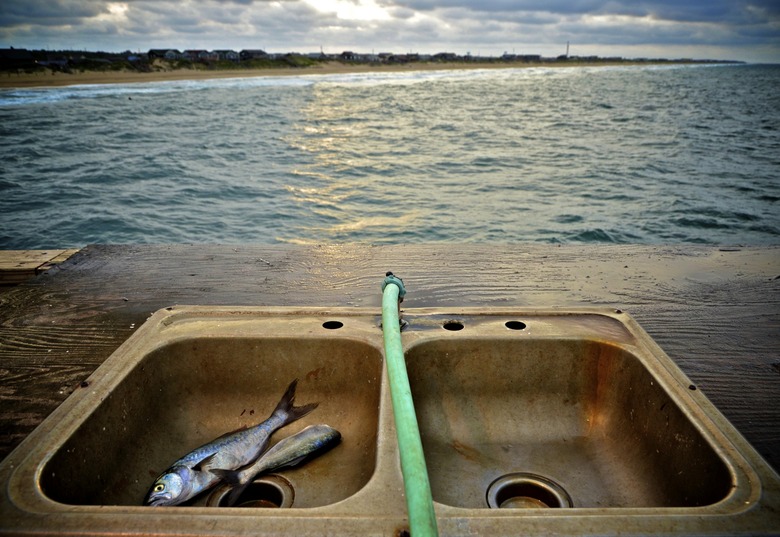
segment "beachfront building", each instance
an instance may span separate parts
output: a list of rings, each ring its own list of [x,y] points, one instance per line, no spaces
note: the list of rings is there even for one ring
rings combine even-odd
[[[148,57],[150,61],[155,59],[176,60],[182,58],[182,54],[179,50],[175,49],[150,49],[148,53]]]
[[[239,54],[241,61],[244,61],[254,59],[264,59],[268,58],[268,54],[264,50],[256,49],[243,49]]]
[[[213,53],[216,57],[217,60],[226,61],[230,61],[237,62],[241,60],[240,54],[233,50],[228,50],[223,49],[219,50],[214,50]]]
[[[234,50],[221,49],[216,51],[215,49],[214,54],[216,54],[218,59],[225,61],[236,62],[241,61],[241,55]]]
[[[208,61],[212,59],[211,54],[206,50],[191,49],[183,51],[182,55],[182,59],[193,61]]]
[[[446,52],[442,52],[433,55],[432,60],[437,61],[451,62],[456,61],[460,59],[456,53]]]
[[[10,48],[4,48],[0,49],[0,67],[3,70],[14,70],[18,69],[31,68],[35,67],[36,62],[31,52],[26,49],[17,49],[12,47]]]

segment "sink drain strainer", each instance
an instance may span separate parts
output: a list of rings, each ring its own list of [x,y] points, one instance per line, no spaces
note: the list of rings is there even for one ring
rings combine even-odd
[[[487,502],[490,508],[560,508],[573,506],[571,498],[567,492],[559,485],[546,477],[529,473],[511,473],[503,476],[492,482],[487,491]]]
[[[294,490],[290,482],[278,475],[267,475],[254,480],[251,484],[249,484],[239,497],[233,507],[270,508],[288,508],[292,506],[294,498]],[[226,507],[229,493],[233,488],[229,485],[221,485],[208,498],[207,505],[213,507]]]

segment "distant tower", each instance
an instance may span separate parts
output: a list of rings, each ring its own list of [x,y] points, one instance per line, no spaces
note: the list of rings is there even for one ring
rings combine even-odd
[[[569,56],[569,45],[570,45],[569,41],[567,41],[566,50],[566,58],[570,57]]]

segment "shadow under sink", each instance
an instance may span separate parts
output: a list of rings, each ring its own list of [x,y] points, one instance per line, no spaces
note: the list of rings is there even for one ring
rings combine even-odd
[[[726,498],[734,481],[728,467],[670,393],[639,357],[617,344],[586,338],[507,337],[473,338],[465,337],[444,337],[418,343],[407,350],[407,366],[422,438],[434,500],[448,506],[468,508],[512,507],[686,507],[708,505]]]

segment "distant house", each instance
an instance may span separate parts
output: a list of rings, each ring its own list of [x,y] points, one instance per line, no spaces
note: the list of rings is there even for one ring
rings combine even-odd
[[[454,61],[458,60],[458,55],[454,53],[444,52],[434,54],[433,59],[437,61]]]
[[[265,51],[258,49],[243,49],[239,54],[241,61],[244,61],[254,59],[264,59],[268,57],[268,55]]]
[[[32,53],[25,49],[17,49],[12,47],[8,48],[0,49],[0,68],[6,70],[33,67],[36,63],[32,54]]]
[[[419,54],[395,54],[384,60],[388,63],[402,64],[414,62],[419,61]]]
[[[191,49],[183,51],[181,55],[182,59],[193,61],[207,61],[209,54],[209,52],[205,50]]]
[[[353,61],[357,60],[359,56],[357,53],[350,51],[343,51],[340,56],[341,61]]]
[[[241,57],[239,53],[233,50],[214,50],[213,53],[217,58],[219,60],[226,61],[224,60],[237,62],[241,60]]]
[[[170,60],[174,60],[181,59],[182,53],[176,49],[150,49],[148,53],[149,60],[160,59]]]
[[[37,61],[38,65],[54,69],[66,69],[69,67],[70,63],[69,59],[63,56],[50,56],[45,60]]]
[[[541,62],[541,55],[525,54],[527,55],[518,55],[505,53],[501,58],[506,61],[518,61],[530,63],[535,62]]]

